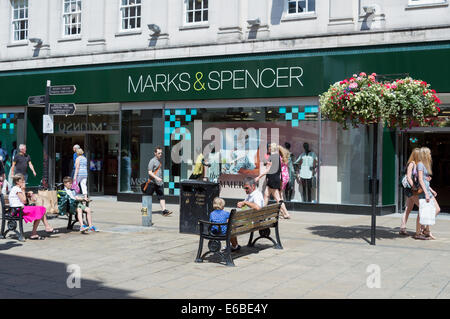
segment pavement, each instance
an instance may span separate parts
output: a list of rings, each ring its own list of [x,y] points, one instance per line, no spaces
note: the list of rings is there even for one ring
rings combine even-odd
[[[49,223],[61,232],[40,241],[19,242],[13,236],[0,240],[0,297],[13,299],[34,298],[42,299],[57,298],[113,299],[117,298],[196,299],[268,299],[303,299],[353,298],[370,299],[385,298],[400,299],[429,298],[450,299],[450,216],[440,214],[432,230],[437,239],[425,241],[399,235],[400,214],[377,217],[377,240],[375,246],[370,245],[370,216],[303,212],[291,212],[292,220],[280,220],[280,236],[284,250],[273,249],[270,241],[259,240],[254,248],[245,247],[249,235],[237,238],[243,249],[233,254],[235,267],[227,267],[210,259],[200,264],[194,262],[198,247],[198,235],[179,233],[179,205],[167,205],[174,213],[167,217],[161,216],[159,204],[153,204],[153,227],[141,227],[141,203],[116,202],[115,197],[96,197],[92,203],[94,224],[101,230],[97,233],[81,234],[78,230],[66,231],[67,217],[50,218]],[[408,223],[408,230],[413,236],[416,216],[413,212]],[[26,238],[31,234],[31,224],[25,224]],[[44,237],[44,228],[40,225],[39,232]]]

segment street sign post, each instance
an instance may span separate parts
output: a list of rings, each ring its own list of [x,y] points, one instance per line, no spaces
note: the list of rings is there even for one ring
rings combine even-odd
[[[35,96],[29,96],[28,101],[28,106],[37,105],[41,105],[45,106],[43,118],[43,172],[41,185],[44,189],[48,189],[50,185],[49,184],[52,179],[49,169],[49,134],[54,134],[54,128],[53,115],[72,115],[75,113],[76,107],[74,103],[50,103],[50,95],[71,95],[75,93],[76,89],[75,85],[65,85],[51,86],[51,81],[47,80],[46,90],[45,95]]]
[[[49,91],[49,95],[71,95],[75,93],[76,89],[75,85],[61,85],[57,86],[50,86]]]
[[[29,96],[28,101],[28,106],[35,105],[45,105],[46,101],[46,96],[44,95],[40,95],[38,96]]]
[[[73,103],[50,103],[49,106],[49,114],[52,115],[72,115],[75,113],[76,109],[76,105]]]

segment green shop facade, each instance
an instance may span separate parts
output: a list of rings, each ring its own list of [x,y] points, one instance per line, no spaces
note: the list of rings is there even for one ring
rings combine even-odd
[[[15,143],[26,145],[37,173],[37,177],[29,176],[28,186],[37,187],[42,177],[43,139],[42,131],[44,107],[27,105],[28,96],[44,95],[47,81],[54,85],[76,85],[75,95],[51,96],[51,103],[76,103],[76,113],[69,116],[54,116],[54,133],[50,135],[50,184],[58,183],[73,172],[72,146],[79,143],[89,161],[88,193],[116,195],[119,200],[141,201],[140,184],[148,177],[147,166],[156,146],[162,146],[164,151],[164,191],[169,202],[179,202],[180,182],[191,177],[199,149],[207,151],[206,160],[218,160],[219,172],[215,177],[221,184],[221,194],[229,206],[245,196],[242,186],[243,176],[256,176],[263,168],[263,159],[267,143],[273,142],[290,147],[294,162],[299,158],[307,144],[315,160],[314,176],[306,184],[299,178],[292,178],[286,196],[288,209],[365,214],[370,214],[372,149],[373,132],[366,126],[344,130],[335,123],[321,118],[317,97],[331,84],[360,72],[394,76],[408,75],[428,82],[438,92],[443,103],[440,116],[449,116],[450,78],[445,70],[449,71],[450,42],[364,47],[200,58],[23,70],[0,73],[0,134],[4,149],[11,153]],[[432,149],[434,177],[432,183],[440,195],[444,212],[450,204],[444,201],[450,191],[446,185],[450,156],[450,127],[445,125],[438,128],[422,128],[406,131],[379,130],[379,210],[380,214],[393,212],[403,204],[403,195],[399,183],[403,165],[411,149],[416,146],[427,146]],[[213,141],[217,147],[211,153]],[[182,155],[183,160],[176,159],[176,155]]]

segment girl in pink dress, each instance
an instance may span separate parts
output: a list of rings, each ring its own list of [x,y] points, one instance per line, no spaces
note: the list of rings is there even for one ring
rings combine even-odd
[[[15,186],[12,188],[9,194],[9,204],[12,211],[14,212],[14,208],[18,208],[23,207],[23,219],[26,223],[33,222],[32,234],[30,237],[31,240],[35,240],[44,239],[44,237],[40,237],[37,233],[37,228],[41,219],[44,224],[45,230],[48,234],[53,234],[59,231],[55,230],[48,224],[46,216],[46,211],[45,207],[41,206],[26,206],[27,200],[27,196],[25,192],[25,178],[22,174],[18,174],[13,177],[13,182]]]

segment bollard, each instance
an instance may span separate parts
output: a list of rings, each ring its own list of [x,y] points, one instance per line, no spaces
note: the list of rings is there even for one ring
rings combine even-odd
[[[142,198],[142,206],[141,210],[142,216],[142,226],[145,226],[150,227],[153,225],[152,220],[152,196],[143,195]]]

